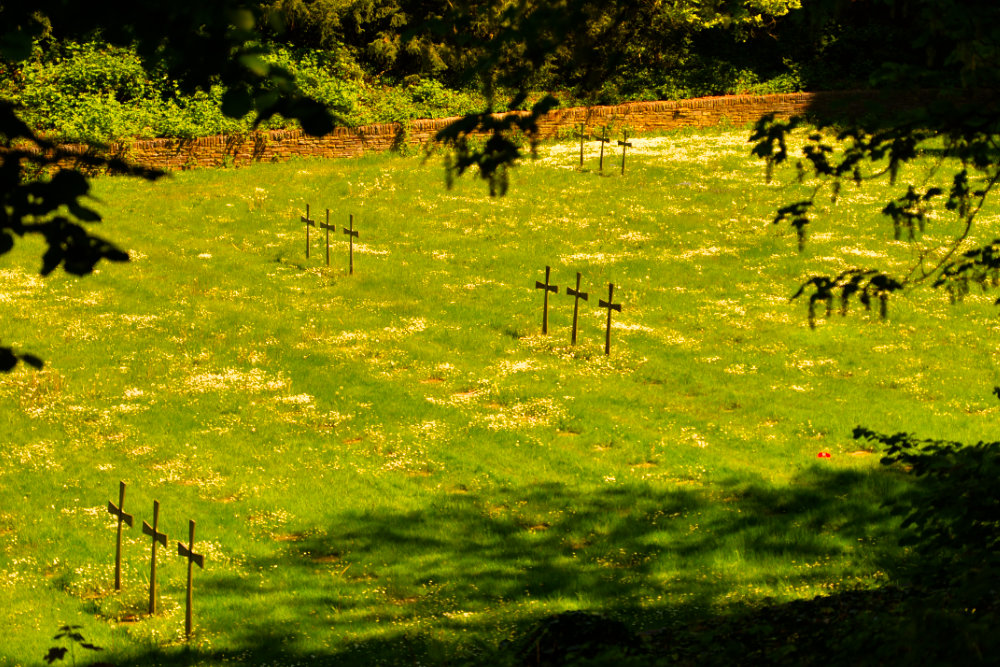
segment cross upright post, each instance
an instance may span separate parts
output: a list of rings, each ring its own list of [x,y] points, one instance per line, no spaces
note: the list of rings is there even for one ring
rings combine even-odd
[[[349,274],[353,276],[353,240],[359,236],[359,232],[353,229],[353,214],[351,214],[349,219],[350,227],[349,229],[345,228],[342,233],[349,235]]]
[[[572,327],[572,331],[571,344],[575,345],[577,337],[578,305],[580,299],[588,300],[588,293],[580,291],[581,273],[577,271],[576,278],[576,288],[566,288],[566,294],[574,297],[574,307]]]
[[[204,555],[193,552],[195,529],[195,524],[194,520],[189,520],[189,546],[186,547],[183,543],[178,542],[178,554],[187,559],[187,576],[186,609],[185,624],[186,638],[190,638],[193,626],[192,619],[192,584],[193,564],[197,563],[199,567],[204,568]]]
[[[310,248],[309,227],[316,227],[316,222],[310,218],[309,208],[309,204],[306,205],[306,215],[301,218],[301,221],[305,223],[306,227],[306,259],[310,258]]]
[[[331,229],[335,232],[335,225],[330,225],[329,221],[330,215],[330,210],[326,208],[326,222],[319,222],[319,227],[325,229],[326,235],[326,266],[329,267],[330,263],[330,251],[329,237]]]
[[[599,172],[603,172],[603,162],[604,148],[605,144],[609,143],[610,139],[607,135],[607,126],[602,126],[602,132],[601,137],[599,140],[601,143],[600,153],[599,168]]]
[[[609,282],[609,293],[608,300],[606,301],[599,299],[599,307],[608,309],[607,320],[606,338],[605,351],[605,355],[610,355],[611,324],[611,315],[612,311],[621,312],[621,303],[617,304],[613,303],[613,297],[614,285]]]
[[[122,526],[124,521],[130,528],[133,524],[133,516],[124,512],[123,507],[126,485],[124,481],[120,481],[119,494],[119,502],[116,507],[110,500],[108,503],[108,512],[117,518],[117,531],[115,557],[115,591],[121,590],[121,548]]]
[[[627,130],[623,130],[623,140],[616,143],[622,147],[622,157],[621,174],[624,175],[625,171],[625,160],[626,148],[633,146],[627,139]]]
[[[549,283],[550,277],[550,266],[545,266],[545,282],[544,284],[536,280],[536,289],[544,289],[542,334],[547,334],[547,318],[548,296],[549,293],[558,293],[558,287]]]
[[[165,548],[167,545],[167,537],[166,533],[159,532],[157,528],[158,524],[159,502],[154,499],[153,504],[153,522],[151,526],[145,521],[143,521],[142,528],[142,532],[152,538],[151,561],[150,586],[149,593],[149,615],[155,614],[156,572],[156,546],[158,542]]]

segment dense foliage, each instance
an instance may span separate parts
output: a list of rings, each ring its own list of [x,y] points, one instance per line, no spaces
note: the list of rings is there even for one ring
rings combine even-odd
[[[37,44],[30,59],[11,69],[0,90],[19,107],[21,117],[33,128],[49,136],[84,142],[108,142],[127,137],[193,137],[221,133],[244,133],[254,128],[255,115],[251,112],[234,119],[221,111],[225,88],[219,83],[187,93],[161,69],[148,69],[133,48],[116,46],[96,41],[83,42],[65,41],[51,44]],[[277,46],[261,57],[269,66],[280,67],[292,75],[304,94],[322,103],[341,125],[356,125],[463,114],[483,105],[481,95],[451,91],[432,79],[416,79],[394,87],[370,81],[344,50],[295,50]],[[265,128],[287,127],[290,122],[279,113],[257,126]]]
[[[788,60],[798,27],[782,20],[798,0],[746,0],[734,3],[729,14],[717,14],[692,3],[519,3],[484,0],[459,6],[440,0],[276,0],[257,7],[255,40],[245,43],[255,99],[264,100],[293,81],[303,96],[321,103],[339,124],[350,125],[458,115],[506,105],[518,90],[558,91],[562,103],[610,103],[640,99],[667,99],[740,92],[787,92],[817,83],[802,78],[807,65]],[[247,132],[261,119],[263,127],[284,127],[293,122],[279,108],[258,120],[253,106],[241,98],[242,85],[227,98],[222,73],[192,83],[170,58],[150,57],[137,35],[119,35],[95,24],[94,29],[68,32],[43,25],[20,58],[0,61],[0,97],[8,99],[31,128],[61,139],[105,142],[125,137],[189,137],[225,132]]]

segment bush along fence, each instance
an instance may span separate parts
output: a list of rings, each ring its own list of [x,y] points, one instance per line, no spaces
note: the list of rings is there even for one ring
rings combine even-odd
[[[294,157],[345,158],[433,143],[436,134],[457,118],[445,118],[363,126],[354,128],[338,128],[323,137],[308,136],[300,130],[277,130],[238,135],[220,135],[191,139],[122,140],[102,150],[82,145],[63,145],[62,149],[74,155],[100,155],[124,158],[137,165],[171,171],[205,167],[239,166],[257,162],[278,162]],[[739,126],[750,124],[768,113],[784,118],[796,115],[845,111],[881,114],[898,107],[913,106],[912,95],[902,96],[870,91],[831,92],[725,96],[673,101],[636,102],[614,106],[597,106],[554,109],[540,119],[538,139],[544,140],[573,135],[582,126],[587,131],[607,127],[629,128],[633,134],[687,128],[711,127],[726,123]],[[71,158],[59,165],[87,169]],[[528,115],[527,111],[513,113]]]

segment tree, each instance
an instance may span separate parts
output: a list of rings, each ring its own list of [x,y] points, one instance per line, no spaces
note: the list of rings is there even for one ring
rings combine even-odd
[[[168,3],[107,2],[83,4],[69,0],[40,0],[31,3],[3,1],[0,5],[0,71],[30,56],[33,40],[45,34],[57,39],[81,39],[99,35],[110,44],[135,46],[144,61],[160,64],[187,89],[203,88],[219,82],[228,88],[221,104],[226,115],[239,118],[254,110],[258,122],[277,114],[298,120],[307,133],[322,134],[333,128],[329,111],[300,93],[291,75],[285,69],[267,64],[260,56],[265,48],[260,38],[262,26],[280,32],[280,17],[259,7],[231,0],[210,3],[186,0]],[[12,102],[0,100],[0,257],[14,249],[15,239],[31,235],[42,238],[46,245],[40,272],[45,276],[59,267],[75,275],[88,275],[100,260],[127,261],[128,255],[109,241],[91,233],[85,225],[100,222],[100,215],[85,204],[90,188],[85,171],[107,170],[155,180],[163,173],[131,165],[121,159],[70,155],[29,128],[20,118]],[[20,360],[38,368],[43,364],[37,356],[0,345],[0,371],[11,371]],[[59,169],[48,179],[31,178],[37,172],[55,169],[60,160],[77,159],[79,169]]]

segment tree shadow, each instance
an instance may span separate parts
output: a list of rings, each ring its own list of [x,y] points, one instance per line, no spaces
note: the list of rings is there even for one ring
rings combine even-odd
[[[776,488],[764,480],[720,483],[709,487],[606,486],[585,495],[561,483],[490,491],[489,497],[469,492],[444,493],[432,509],[402,512],[381,509],[352,511],[330,526],[293,536],[274,551],[246,562],[247,571],[285,573],[267,585],[252,577],[204,577],[199,583],[198,597],[225,596],[246,601],[245,623],[226,632],[235,645],[224,651],[176,651],[136,657],[134,664],[208,664],[229,661],[263,664],[292,661],[313,664],[496,664],[502,640],[516,638],[553,609],[545,602],[565,601],[624,620],[635,631],[677,626],[718,614],[732,593],[752,582],[741,568],[746,561],[766,580],[768,563],[794,561],[803,567],[782,575],[791,587],[825,583],[830,577],[821,564],[830,557],[851,557],[854,544],[872,570],[890,571],[898,552],[894,546],[895,525],[879,502],[905,490],[903,476],[888,470],[861,472],[814,465],[801,472],[787,488]],[[352,624],[362,620],[399,628],[364,638],[353,636],[336,649],[321,651],[305,647],[304,638],[348,636]],[[282,590],[282,581],[300,582],[304,579],[316,582],[307,589]]]

